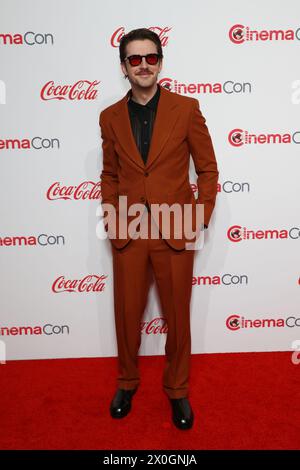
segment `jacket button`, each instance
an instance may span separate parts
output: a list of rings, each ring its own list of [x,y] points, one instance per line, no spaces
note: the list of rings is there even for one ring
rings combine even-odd
[[[140,199],[143,203],[144,202],[146,201],[145,197],[141,197]]]
[[[150,174],[147,172],[145,172],[144,175],[147,176]]]

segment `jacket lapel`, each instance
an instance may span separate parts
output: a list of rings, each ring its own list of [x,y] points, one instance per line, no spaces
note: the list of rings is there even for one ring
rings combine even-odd
[[[127,102],[129,98],[129,90],[120,102],[115,112],[115,118],[112,123],[116,135],[121,146],[128,156],[133,162],[144,170],[149,168],[160,154],[168,139],[179,116],[179,112],[178,107],[173,98],[173,93],[158,85],[161,91],[157,109],[149,151],[146,166],[144,163],[137,146],[132,131]]]

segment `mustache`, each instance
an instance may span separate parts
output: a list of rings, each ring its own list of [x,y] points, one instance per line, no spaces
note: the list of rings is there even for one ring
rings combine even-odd
[[[144,71],[140,71],[140,72],[136,74],[138,75],[147,74],[151,75],[152,73],[151,72],[147,70],[142,70]]]

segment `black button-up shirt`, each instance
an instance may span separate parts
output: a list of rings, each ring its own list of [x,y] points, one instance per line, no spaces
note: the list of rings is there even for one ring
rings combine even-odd
[[[128,107],[132,130],[136,143],[142,158],[146,165],[153,129],[157,108],[158,103],[160,95],[160,88],[161,87],[157,86],[157,90],[154,96],[144,105],[138,103],[132,100],[132,91],[130,94],[130,98],[127,103]]]

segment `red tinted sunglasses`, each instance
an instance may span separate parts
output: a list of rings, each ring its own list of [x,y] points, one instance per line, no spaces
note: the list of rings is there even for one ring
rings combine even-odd
[[[142,58],[145,57],[146,61],[149,65],[155,65],[157,64],[160,57],[161,57],[159,54],[155,53],[149,53],[151,54],[143,55],[132,55],[124,59],[124,60],[128,60],[131,66],[137,66],[141,64],[142,62]]]

